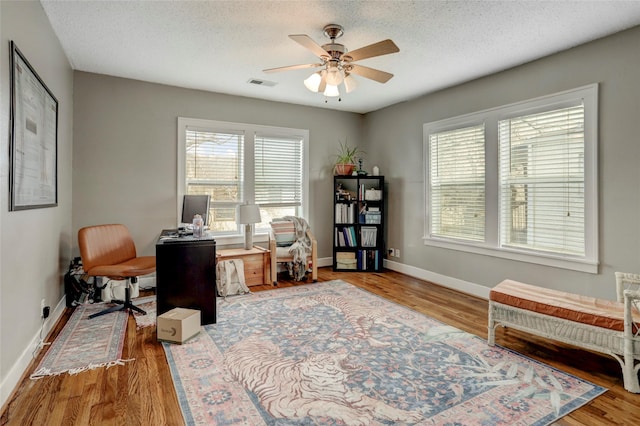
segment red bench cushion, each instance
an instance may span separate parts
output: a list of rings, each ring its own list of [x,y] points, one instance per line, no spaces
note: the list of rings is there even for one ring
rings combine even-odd
[[[490,300],[503,304],[572,321],[610,329],[618,331],[624,331],[624,307],[623,303],[554,290],[522,283],[511,280],[505,280],[493,288],[490,293]],[[634,314],[634,322],[640,322],[640,315],[636,310]]]

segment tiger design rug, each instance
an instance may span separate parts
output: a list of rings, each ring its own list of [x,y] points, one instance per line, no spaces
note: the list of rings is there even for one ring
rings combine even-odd
[[[350,374],[361,368],[354,364],[346,352],[334,352],[314,354],[300,360],[284,358],[278,346],[269,341],[262,341],[254,336],[237,343],[226,351],[224,362],[226,371],[232,379],[237,381],[257,396],[265,410],[275,418],[298,420],[308,417],[327,417],[342,421],[347,425],[366,425],[371,423],[374,418],[387,421],[406,423],[414,423],[423,418],[420,413],[396,408],[384,402],[355,391],[350,390],[345,384]]]
[[[355,333],[347,338],[351,339],[355,338],[365,340],[373,347],[388,347],[390,343],[381,341],[374,338],[371,334],[370,329],[375,325],[380,325],[390,328],[398,328],[399,324],[394,324],[379,308],[368,305],[360,304],[355,301],[346,299],[340,296],[322,294],[301,298],[294,298],[284,301],[284,305],[289,308],[304,309],[319,305],[324,305],[333,308],[342,314],[347,322],[354,328]]]

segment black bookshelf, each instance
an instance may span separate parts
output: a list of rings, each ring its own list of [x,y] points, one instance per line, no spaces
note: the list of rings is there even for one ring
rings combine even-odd
[[[333,271],[383,271],[384,247],[384,176],[334,176]]]

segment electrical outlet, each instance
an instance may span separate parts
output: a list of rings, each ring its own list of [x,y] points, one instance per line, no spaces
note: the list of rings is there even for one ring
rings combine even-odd
[[[44,299],[41,299],[40,308],[41,309],[39,311],[42,319],[44,316],[44,309],[46,305],[46,299],[42,298]]]
[[[395,249],[393,248],[389,248],[388,251],[388,255],[391,257],[393,257],[395,252]]]
[[[400,249],[395,249],[395,253],[396,257],[400,257]]]

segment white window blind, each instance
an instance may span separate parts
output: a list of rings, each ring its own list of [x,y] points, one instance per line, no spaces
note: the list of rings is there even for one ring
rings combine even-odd
[[[429,134],[430,182],[431,236],[477,241],[483,241],[485,232],[485,145],[484,124],[474,126]]]
[[[178,217],[181,213],[182,194],[207,194],[212,197],[208,225],[214,235],[225,238],[225,243],[232,244],[242,241],[245,226],[239,226],[235,220],[236,206],[246,203],[260,205],[261,221],[253,227],[254,231],[265,236],[272,219],[290,215],[305,217],[308,204],[308,152],[309,130],[178,117],[178,166],[177,181]]]
[[[580,256],[585,256],[585,153],[584,108],[582,104],[536,114],[499,120],[500,167],[500,191],[501,243],[505,246]]]
[[[212,131],[187,127],[186,132],[185,163],[185,194],[208,194],[211,198],[211,207],[209,225],[212,230],[222,232],[235,230],[237,226],[235,222],[235,207],[243,198],[242,182],[243,178],[244,137],[243,132]]]
[[[261,208],[272,207],[301,206],[302,202],[303,174],[303,139],[296,138],[277,137],[257,134],[255,140],[254,162],[255,166],[255,203],[261,206]]]

